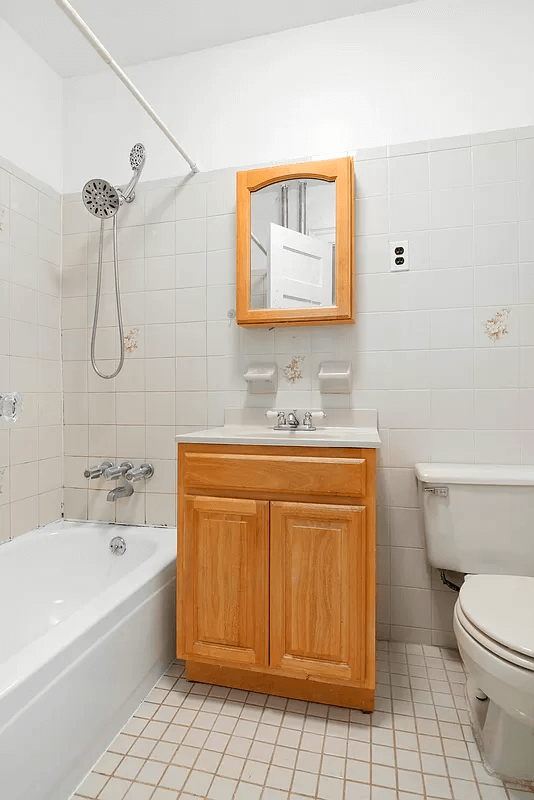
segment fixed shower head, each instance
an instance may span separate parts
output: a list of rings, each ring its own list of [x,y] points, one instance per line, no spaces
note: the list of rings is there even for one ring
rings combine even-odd
[[[134,171],[142,169],[144,165],[146,158],[146,149],[142,143],[136,143],[132,148],[130,152],[129,158],[131,167]]]
[[[118,212],[120,205],[120,198],[118,193],[114,186],[106,180],[100,179],[91,179],[84,186],[82,192],[82,199],[84,204],[88,211],[98,218],[103,219],[111,218]]]

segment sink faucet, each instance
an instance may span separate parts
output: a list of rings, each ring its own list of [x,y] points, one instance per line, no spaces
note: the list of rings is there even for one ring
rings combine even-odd
[[[296,409],[291,412],[289,412],[286,418],[286,423],[289,427],[294,428],[298,428],[300,424],[297,414]]]
[[[306,411],[301,422],[298,418],[296,409],[295,409],[286,415],[283,411],[266,410],[265,415],[268,417],[277,417],[277,423],[272,430],[276,431],[291,430],[295,431],[300,430],[309,432],[317,430],[312,421],[314,416],[324,418],[328,415],[323,411],[316,411],[314,412]]]
[[[117,487],[110,491],[107,495],[107,501],[113,502],[123,497],[129,497],[134,493],[134,489],[131,483],[127,483],[126,485]]]

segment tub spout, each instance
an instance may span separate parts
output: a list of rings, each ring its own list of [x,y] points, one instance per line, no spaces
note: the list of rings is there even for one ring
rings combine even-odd
[[[123,497],[129,497],[134,493],[134,489],[130,482],[126,485],[117,487],[110,491],[107,496],[107,501],[113,502]]]

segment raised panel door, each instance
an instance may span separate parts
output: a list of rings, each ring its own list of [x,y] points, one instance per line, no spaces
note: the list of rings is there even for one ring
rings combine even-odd
[[[183,651],[186,656],[215,659],[225,662],[236,662],[242,664],[268,664],[268,631],[269,505],[267,501],[185,496],[185,504],[182,559],[183,605],[182,635],[184,644]]]
[[[273,502],[271,506],[271,642],[270,665],[294,675],[360,681],[365,673],[365,592],[366,588],[365,507]]]

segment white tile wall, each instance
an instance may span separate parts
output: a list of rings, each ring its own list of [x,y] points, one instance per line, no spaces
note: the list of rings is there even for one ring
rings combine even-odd
[[[97,226],[75,195],[65,198],[63,224],[63,347],[65,394],[65,498],[67,515],[169,525],[175,522],[175,432],[222,424],[224,407],[246,403],[281,407],[341,405],[378,408],[383,442],[379,475],[379,635],[422,644],[451,645],[451,595],[425,563],[422,522],[412,465],[418,460],[494,463],[534,462],[534,189],[534,131],[521,130],[361,151],[356,154],[356,325],[312,329],[242,330],[228,316],[235,303],[235,170],[140,185],[135,202],[119,216],[125,329],[137,329],[138,348],[127,356],[125,370],[113,381],[102,381],[93,375],[87,360],[96,268]],[[103,458],[153,460],[157,472],[132,501],[105,502],[109,486],[94,480],[89,489],[81,473],[86,464]],[[351,358],[355,375],[353,396],[320,396],[317,381],[318,363],[329,358]],[[248,361],[276,361],[281,371],[277,397],[247,396],[242,376]],[[117,352],[110,266],[108,262],[98,350],[103,368],[110,369]],[[411,272],[389,273],[389,241],[409,240]],[[17,215],[14,235],[37,248],[34,195],[28,193],[29,218]],[[20,332],[21,363],[35,361],[35,342],[21,332],[28,323],[28,302],[23,301],[13,329]],[[487,337],[483,323],[503,308],[509,308],[508,335],[494,343]],[[303,356],[303,380],[292,386],[283,377],[283,366],[295,355]],[[36,445],[30,437],[19,445],[31,454]],[[25,482],[15,473],[15,492]]]
[[[23,395],[24,409],[18,422],[10,426],[0,418],[0,542],[59,518],[62,512],[62,434],[60,332],[60,293],[61,199],[58,194],[5,161],[0,159],[0,395],[10,391],[18,391]]]

